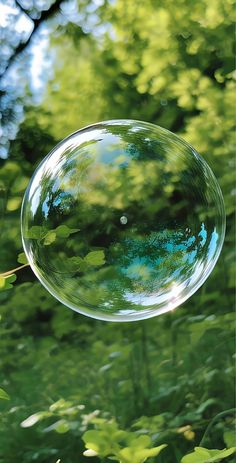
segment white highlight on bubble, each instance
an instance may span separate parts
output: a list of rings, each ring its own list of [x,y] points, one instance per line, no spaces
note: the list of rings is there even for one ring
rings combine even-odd
[[[122,225],[126,225],[128,221],[127,217],[125,216],[121,216],[120,221],[120,222]]]

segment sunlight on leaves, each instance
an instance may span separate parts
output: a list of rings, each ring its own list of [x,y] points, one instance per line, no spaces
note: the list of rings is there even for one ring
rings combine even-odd
[[[17,262],[19,262],[20,264],[24,264],[23,265],[28,263],[27,257],[26,256],[24,252],[23,252],[19,254],[18,253]]]
[[[236,452],[236,447],[233,447],[229,449],[217,450],[210,450],[200,447],[195,447],[194,452],[190,454],[183,457],[181,461],[181,463],[209,463],[218,462],[225,458],[226,458]]]
[[[101,251],[94,251],[90,252],[85,256],[84,261],[90,265],[95,266],[100,266],[105,264],[105,255],[103,250],[99,250]]]
[[[13,283],[15,282],[17,277],[16,276],[15,274],[10,274],[12,275],[4,276],[0,276],[0,291],[7,290],[7,289],[11,289],[13,286],[12,282]]]
[[[8,394],[7,395],[6,391],[1,388],[0,389],[0,399],[5,400],[10,400],[10,398]]]

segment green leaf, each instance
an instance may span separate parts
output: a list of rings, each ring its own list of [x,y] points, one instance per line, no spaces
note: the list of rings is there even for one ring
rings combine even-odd
[[[87,449],[91,449],[98,453],[100,455],[99,456],[103,457],[108,455],[112,453],[111,450],[110,443],[108,440],[109,435],[105,432],[94,430],[90,430],[86,432],[85,432],[82,438],[83,438],[84,441]],[[112,436],[112,431],[111,434]]]
[[[65,410],[71,407],[72,403],[69,401],[67,401],[62,398],[58,400],[51,405],[50,406],[49,408],[50,412],[60,412]]]
[[[62,238],[66,238],[70,236],[70,235],[79,231],[81,230],[77,229],[72,229],[65,225],[60,225],[54,230],[57,236],[58,237]]]
[[[26,237],[32,239],[40,239],[44,238],[47,233],[47,230],[41,226],[32,226],[28,231],[26,234]]]
[[[21,421],[21,426],[22,428],[26,428],[34,426],[37,423],[43,419],[48,417],[51,416],[51,413],[42,411],[44,412],[39,412],[32,415],[31,415],[22,422]]]
[[[119,456],[121,457],[121,461],[125,463],[141,463],[145,462],[147,458],[156,456],[166,447],[166,443],[161,445],[150,449],[140,448],[131,447],[127,447],[123,449],[119,452]]]
[[[56,239],[57,237],[60,238],[65,238],[69,237],[72,233],[75,233],[79,231],[79,229],[72,229],[65,225],[61,225],[54,229],[48,230],[41,226],[34,226],[30,228],[26,234],[27,238],[34,239],[44,240],[43,243],[45,245],[49,245],[53,243]]]
[[[133,434],[129,433],[131,434],[127,436],[127,440],[130,445],[128,446],[133,447],[134,447],[137,449],[142,449],[148,447],[150,447],[152,442],[150,437],[147,435],[142,435],[138,437],[134,434],[132,433]]]
[[[69,431],[70,429],[69,425],[66,421],[62,420],[58,422],[56,428],[55,426],[55,431],[60,434],[63,434]]]
[[[12,284],[16,279],[17,278],[15,274],[10,274],[12,275],[4,276],[0,276],[0,291],[6,290],[12,288],[13,286]]]
[[[8,394],[1,388],[0,389],[0,399],[5,400],[10,400],[10,398]]]
[[[67,260],[67,268],[71,271],[77,272],[78,271],[84,271],[87,267],[87,265],[81,257],[77,256],[73,256]]]
[[[53,243],[55,241],[56,237],[56,233],[54,231],[51,231],[47,232],[46,236],[45,236],[43,244],[45,245],[49,245]]]
[[[226,447],[233,447],[236,443],[236,438],[235,431],[231,430],[227,430],[229,431],[225,431],[223,435],[225,444],[228,446]]]
[[[190,454],[185,456],[181,459],[181,463],[209,463],[218,462],[225,458],[226,458],[236,452],[236,447],[233,447],[229,449],[217,450],[210,450],[203,448],[199,447],[195,447],[194,452]]]
[[[85,256],[84,261],[90,265],[95,266],[97,266],[104,265],[105,261],[105,255],[103,250],[98,250],[100,251],[94,251],[90,252]]]
[[[61,419],[44,429],[44,432],[54,431],[60,434],[62,434],[67,433],[70,429],[70,427],[67,421]]]
[[[20,264],[24,264],[23,265],[28,263],[28,260],[24,252],[23,252],[19,254],[17,259],[17,263],[18,261]]]

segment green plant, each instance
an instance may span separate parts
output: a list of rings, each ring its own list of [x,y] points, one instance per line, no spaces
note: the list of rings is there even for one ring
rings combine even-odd
[[[236,452],[236,447],[233,447],[229,449],[217,450],[210,450],[200,447],[195,447],[194,452],[185,456],[182,458],[181,463],[208,463],[219,462]]]
[[[14,120],[11,109],[14,104],[22,121],[15,139],[11,141],[8,158],[0,160],[0,382],[12,400],[1,400],[0,441],[0,463],[50,463],[60,459],[62,463],[87,462],[82,435],[88,429],[93,429],[90,412],[99,409],[101,419],[116,417],[119,429],[150,437],[152,441],[146,450],[168,444],[153,460],[162,463],[175,463],[187,458],[199,463],[199,452],[193,451],[194,446],[204,447],[204,458],[224,457],[220,454],[209,455],[210,449],[229,449],[235,446],[234,433],[235,423],[233,414],[224,413],[233,408],[235,368],[234,337],[234,296],[235,274],[234,231],[234,136],[233,128],[235,115],[233,57],[233,2],[229,0],[191,2],[187,0],[137,0],[93,1],[79,0],[79,12],[74,19],[72,9],[67,14],[62,7],[63,25],[55,17],[42,32],[48,39],[46,62],[50,62],[51,78],[44,87],[44,97],[36,106],[28,91],[15,99],[14,85],[4,86],[2,127],[4,131],[3,142],[8,144],[5,127],[10,127],[9,136],[13,137],[12,124]],[[13,271],[3,277],[2,273],[16,267],[16,257],[22,248],[20,233],[20,207],[25,189],[37,164],[65,135],[87,124],[101,120],[126,117],[150,121],[180,134],[196,147],[209,163],[221,185],[227,211],[227,231],[223,251],[214,271],[202,288],[177,311],[158,318],[132,324],[109,324],[87,319],[63,307],[39,284],[28,266],[18,269],[16,281]],[[19,56],[17,87],[20,81],[26,82],[29,68],[29,56]],[[12,47],[12,28],[16,25],[11,15],[8,27],[4,28],[3,46]],[[50,413],[32,426],[22,427],[21,423],[33,414]],[[34,18],[40,18],[37,2],[26,2]],[[58,231],[52,230],[46,242],[59,239]],[[50,412],[50,407],[62,400],[60,407]],[[231,454],[223,460],[233,463],[235,455]],[[68,411],[81,404],[86,408]],[[102,262],[102,254],[94,260]],[[21,110],[24,105],[24,120]],[[207,429],[203,442],[199,444]]]
[[[166,444],[159,445],[158,447],[152,447],[153,443],[151,439],[148,435],[138,435],[134,432],[124,431],[119,428],[114,420],[107,420],[96,418],[92,421],[95,426],[95,430],[86,431],[82,437],[85,443],[87,449],[84,453],[85,456],[98,456],[102,461],[105,456],[120,463],[144,463],[148,458],[157,456],[166,446]],[[211,450],[201,447],[195,447],[193,452],[186,455],[181,459],[181,463],[203,463],[218,462],[230,456],[236,452],[236,447],[220,450]]]
[[[0,389],[0,399],[5,400],[9,400],[10,398],[8,394],[7,395],[6,391],[1,388]]]
[[[147,458],[156,456],[166,447],[165,443],[157,447],[152,447],[152,442],[150,437],[146,435],[137,436],[135,433],[126,431],[120,430],[115,422],[101,419],[97,419],[92,421],[96,423],[96,429],[87,431],[83,436],[84,441],[87,449],[84,453],[85,456],[96,455],[102,458],[107,457],[112,457],[112,460],[115,460],[121,463],[144,463],[147,459]]]

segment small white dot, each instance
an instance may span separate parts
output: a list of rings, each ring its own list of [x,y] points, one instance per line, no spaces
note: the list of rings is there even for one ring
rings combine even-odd
[[[127,224],[128,220],[126,216],[122,216],[120,219],[120,223],[124,225]]]

